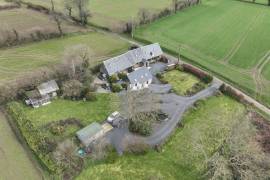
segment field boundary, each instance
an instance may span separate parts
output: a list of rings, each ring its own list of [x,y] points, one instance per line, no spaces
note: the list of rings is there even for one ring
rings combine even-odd
[[[234,0],[237,1],[245,3],[253,4],[257,5],[270,6],[270,5],[266,4],[268,3],[265,4],[256,2],[255,0],[255,2],[243,0]]]
[[[13,132],[16,138],[25,151],[30,160],[33,164],[38,172],[41,176],[43,180],[45,180],[48,178],[49,174],[49,173],[45,168],[42,163],[36,155],[30,148],[26,141],[21,132],[18,128],[15,122],[11,116],[7,113],[4,107],[0,106],[0,110],[3,114],[7,120],[7,121]]]

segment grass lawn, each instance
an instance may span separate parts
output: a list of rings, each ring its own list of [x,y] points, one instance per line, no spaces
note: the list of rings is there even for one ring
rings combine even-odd
[[[29,158],[26,152],[23,148],[20,143],[16,138],[7,121],[1,111],[0,113],[0,138],[1,136],[0,145],[0,179],[20,179],[23,177],[24,179],[33,180],[37,180],[42,179],[42,176],[38,171],[33,163]]]
[[[171,6],[171,0],[134,0],[130,1],[126,0],[92,0],[89,4],[90,11],[92,16],[89,18],[89,22],[99,26],[106,27],[110,28],[116,26],[120,23],[126,22],[132,20],[132,18],[136,19],[138,14],[139,10],[143,8],[148,10],[151,12],[156,12]],[[49,8],[51,7],[50,0],[24,0],[25,2],[29,2],[37,4],[40,4]],[[63,2],[63,0],[58,0],[55,4],[56,10],[60,11],[65,12]],[[75,7],[73,10],[73,16],[77,16],[78,13]]]
[[[270,106],[270,94],[269,96],[270,80],[269,73],[265,73],[261,74],[261,69],[264,69],[264,72],[270,72],[270,67],[263,62],[268,61],[270,40],[268,33],[270,29],[270,24],[268,20],[270,17],[269,7],[260,5],[230,0],[222,0],[216,1],[206,0],[200,5],[189,8],[176,14],[159,20],[149,25],[142,26],[135,31],[135,38],[146,40],[152,42],[158,42],[164,47],[176,54],[178,53],[179,46],[181,46],[181,51],[182,55],[190,59],[195,63],[213,72],[232,82],[251,95],[260,94],[256,98]],[[254,73],[261,76],[255,79]],[[264,96],[267,98],[262,98]]]
[[[97,94],[97,101],[75,101],[60,99],[54,100],[51,104],[35,109],[25,105],[22,105],[27,116],[33,123],[37,127],[42,126],[50,122],[55,121],[63,120],[69,118],[73,118],[80,119],[85,126],[95,121],[100,122],[106,119],[109,114],[118,109],[117,104],[118,98],[117,100],[117,95],[113,94]]]
[[[62,60],[65,50],[71,47],[82,44],[89,46],[92,54],[92,58],[99,62],[100,61],[110,57],[127,50],[128,48],[128,43],[121,40],[115,37],[94,32],[92,32],[82,35],[75,35],[57,39],[42,41],[43,42],[34,43],[12,48],[0,50],[0,84],[6,82],[4,81],[10,80],[22,75],[27,72],[43,67],[47,67],[58,63]]]
[[[83,171],[76,179],[81,180],[89,178],[94,179],[115,179],[119,180],[124,179],[190,179],[200,179],[202,171],[203,173],[204,156],[200,148],[196,146],[197,142],[202,142],[202,147],[205,151],[207,155],[211,155],[223,141],[228,134],[232,123],[240,116],[242,116],[246,111],[244,106],[229,98],[224,96],[212,97],[200,103],[199,107],[195,110],[191,110],[187,112],[184,118],[184,127],[177,129],[175,133],[167,143],[161,153],[153,151],[141,156],[131,155],[125,155],[118,158],[111,158],[110,163],[102,163],[94,166],[90,166]]]
[[[200,82],[200,80],[196,77],[188,73],[182,72],[178,70],[171,70],[173,71],[169,71],[163,74],[162,80],[166,81],[167,82],[172,85],[173,89],[175,93],[181,95],[185,95],[187,91],[192,89],[192,88],[195,84]]]

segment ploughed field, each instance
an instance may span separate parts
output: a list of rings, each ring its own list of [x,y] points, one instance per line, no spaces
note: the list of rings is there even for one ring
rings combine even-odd
[[[158,42],[171,53],[178,54],[179,50],[181,54],[189,61],[217,74],[226,80],[232,82],[241,89],[269,106],[270,106],[270,37],[268,33],[270,29],[270,21],[269,23],[270,14],[269,7],[255,4],[229,0],[221,0],[215,1],[205,0],[201,5],[195,6],[184,10],[176,14],[159,20],[149,25],[142,26],[135,31],[135,38],[149,42]]]
[[[76,35],[68,36],[61,38],[34,43],[24,45],[17,47],[13,47],[8,49],[4,49],[0,50],[0,84],[5,82],[8,80],[14,79],[19,76],[21,76],[25,73],[37,70],[38,68],[51,66],[56,64],[62,61],[65,53],[71,49],[77,46],[81,45],[89,47],[91,53],[91,57],[98,62],[122,52],[126,51],[128,48],[128,43],[122,41],[115,37],[94,32],[92,32],[82,35]]]

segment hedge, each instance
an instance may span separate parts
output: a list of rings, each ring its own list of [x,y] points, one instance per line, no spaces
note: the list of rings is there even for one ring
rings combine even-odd
[[[214,77],[210,75],[199,69],[187,64],[183,64],[182,66],[184,71],[188,72],[193,74],[203,81],[203,82],[208,83],[212,82],[213,78]]]
[[[59,173],[61,169],[59,168],[61,167],[57,166],[56,162],[52,160],[50,153],[45,153],[41,151],[47,151],[47,149],[40,149],[45,147],[48,148],[52,144],[48,144],[46,143],[50,140],[46,136],[42,135],[27,117],[24,113],[24,111],[21,105],[17,102],[12,102],[7,104],[7,111],[11,117],[15,122],[16,123],[19,130],[26,142],[30,148],[44,167],[46,167],[49,172],[55,174]]]

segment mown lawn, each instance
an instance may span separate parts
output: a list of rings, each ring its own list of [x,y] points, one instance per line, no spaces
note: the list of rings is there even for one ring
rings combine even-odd
[[[205,0],[202,4],[194,7],[188,8],[174,15],[159,20],[151,24],[140,27],[135,31],[135,38],[146,40],[152,42],[158,42],[173,53],[177,54],[180,46],[182,55],[188,58],[193,62],[213,72],[227,80],[232,82],[248,93],[255,96],[256,92],[260,95],[268,98],[258,98],[270,107],[270,97],[268,90],[270,86],[269,82],[259,85],[257,81],[269,80],[269,73],[264,73],[270,71],[269,66],[261,68],[260,64],[268,59],[263,57],[269,52],[270,38],[268,35],[270,28],[270,24],[268,20],[270,17],[269,7],[260,5],[230,0],[221,0],[217,1]],[[254,79],[252,75],[252,71],[255,67],[258,69],[264,68],[264,72],[261,80]]]
[[[200,80],[196,77],[188,73],[182,72],[178,70],[171,70],[173,71],[169,71],[163,74],[162,80],[168,82],[171,86],[172,84],[173,89],[175,93],[181,95],[185,95],[188,90],[192,90],[191,89],[195,84],[200,82]]]
[[[246,111],[244,106],[229,98],[224,96],[217,97],[213,97],[201,102],[197,108],[187,112],[184,118],[184,127],[177,129],[175,133],[164,147],[161,153],[152,151],[144,155],[139,156],[128,154],[118,158],[111,158],[108,163],[102,163],[94,166],[90,166],[83,171],[76,179],[81,180],[89,178],[94,179],[115,179],[119,180],[124,179],[186,179],[200,179],[204,169],[204,155],[202,150],[204,150],[207,155],[211,155],[223,141],[226,137],[233,122],[243,115]]]
[[[118,100],[117,95],[113,94],[97,94],[97,101],[73,101],[69,100],[59,99],[54,100],[51,104],[35,109],[28,106],[22,104],[25,113],[35,126],[38,127],[42,126],[50,122],[55,121],[64,120],[68,118],[75,118],[80,120],[85,126],[95,121],[100,122],[106,119],[109,114],[118,109]]]
[[[49,67],[58,63],[62,61],[64,53],[70,48],[79,45],[88,45],[91,52],[91,58],[99,62],[105,59],[125,51],[128,49],[128,43],[121,40],[115,37],[94,32],[91,32],[86,34],[69,36],[61,38],[34,43],[12,48],[0,50],[0,82],[4,83],[5,81],[13,79],[26,73],[41,67]]]

